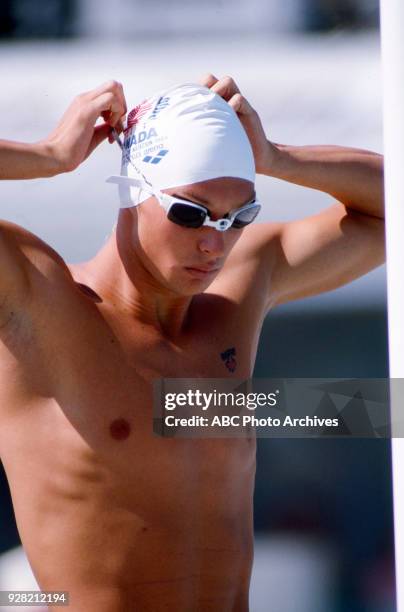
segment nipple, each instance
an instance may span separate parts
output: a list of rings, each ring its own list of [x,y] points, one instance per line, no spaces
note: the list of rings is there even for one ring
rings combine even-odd
[[[110,434],[112,438],[119,441],[124,440],[128,438],[131,432],[131,428],[129,422],[122,418],[112,421],[109,428]]]

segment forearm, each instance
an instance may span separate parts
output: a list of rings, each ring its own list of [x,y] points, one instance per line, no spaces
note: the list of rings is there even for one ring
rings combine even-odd
[[[357,149],[327,145],[305,146],[290,146],[269,143],[271,153],[268,157],[268,164],[261,172],[263,174],[328,193],[347,207],[362,213],[384,219],[383,157],[379,154]]]
[[[61,171],[53,154],[50,146],[46,142],[33,143],[31,144],[0,140],[0,179],[29,179],[53,176]]]

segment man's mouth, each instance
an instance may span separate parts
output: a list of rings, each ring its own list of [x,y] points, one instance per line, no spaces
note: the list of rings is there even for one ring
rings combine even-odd
[[[219,267],[186,267],[185,269],[188,271],[192,274],[202,276],[208,276],[214,273],[219,271]]]

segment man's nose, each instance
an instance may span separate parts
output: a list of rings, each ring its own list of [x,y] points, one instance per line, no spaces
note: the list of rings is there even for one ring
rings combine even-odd
[[[223,233],[213,228],[205,228],[203,233],[199,240],[199,249],[204,253],[213,255],[218,256],[224,254],[224,238]]]

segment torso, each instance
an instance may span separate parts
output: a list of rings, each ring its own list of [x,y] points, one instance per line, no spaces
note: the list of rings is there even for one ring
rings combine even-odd
[[[72,611],[164,611],[243,612],[248,609],[248,589],[252,560],[252,501],[255,467],[255,441],[250,439],[165,439],[152,434],[152,380],[161,377],[249,377],[252,373],[259,334],[265,313],[260,295],[263,291],[249,269],[237,283],[218,277],[207,291],[193,300],[187,333],[176,345],[163,340],[150,330],[132,322],[93,298],[88,290],[79,286],[72,267],[73,278],[63,274],[55,283],[38,283],[30,311],[17,314],[5,337],[5,349],[0,350],[1,400],[4,406],[0,436],[0,452],[8,476],[20,535],[41,589],[70,591]],[[220,355],[228,348],[236,348],[236,371],[229,371]]]

